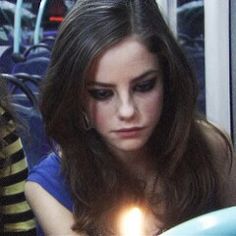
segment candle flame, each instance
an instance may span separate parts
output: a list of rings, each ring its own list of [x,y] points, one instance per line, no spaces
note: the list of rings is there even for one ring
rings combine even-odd
[[[126,212],[124,214],[121,219],[121,236],[143,236],[142,229],[143,229],[142,225],[143,221],[143,216],[142,211],[137,207],[133,207],[135,208],[132,208]]]

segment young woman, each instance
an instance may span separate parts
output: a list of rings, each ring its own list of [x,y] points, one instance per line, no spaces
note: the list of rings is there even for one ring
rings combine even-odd
[[[123,211],[131,206],[139,206],[145,214],[144,235],[157,235],[164,230],[186,220],[204,213],[236,204],[236,186],[232,158],[233,152],[231,144],[225,134],[204,119],[196,115],[195,108],[197,89],[195,78],[183,54],[162,17],[155,0],[85,0],[78,2],[65,19],[61,27],[53,50],[51,62],[44,85],[41,108],[48,135],[54,141],[56,152],[49,155],[47,159],[32,171],[26,185],[26,196],[35,213],[41,227],[40,234],[53,235],[119,235],[118,222]]]
[[[24,196],[24,187],[28,172],[27,164],[20,139],[16,131],[16,123],[14,117],[7,99],[6,88],[2,79],[0,77],[0,200],[0,235],[9,236],[19,236],[36,235],[36,226],[33,214]]]

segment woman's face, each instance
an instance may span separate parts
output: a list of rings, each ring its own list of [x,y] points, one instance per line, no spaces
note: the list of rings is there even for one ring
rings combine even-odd
[[[107,145],[115,153],[119,155],[123,155],[128,152],[138,152],[143,151],[147,142],[158,122],[161,114],[163,101],[163,80],[157,56],[149,52],[145,45],[134,37],[129,37],[107,50],[98,60],[94,72],[94,76],[88,80],[87,87],[87,93],[86,104],[88,117],[92,125],[103,138]]]

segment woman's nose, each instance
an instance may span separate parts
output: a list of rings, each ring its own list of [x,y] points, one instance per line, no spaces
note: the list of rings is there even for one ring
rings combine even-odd
[[[129,98],[125,98],[127,99],[122,99],[119,105],[118,110],[119,118],[123,120],[128,120],[133,118],[135,114],[135,110],[136,110],[134,102]]]

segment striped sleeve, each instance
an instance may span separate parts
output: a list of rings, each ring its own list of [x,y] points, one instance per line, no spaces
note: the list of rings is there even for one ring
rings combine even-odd
[[[15,133],[15,126],[8,113],[6,113],[0,106],[0,110],[1,120],[4,122],[1,128],[1,133],[3,140],[4,146],[0,152],[0,184],[2,191],[1,200],[1,204],[3,231],[3,236],[11,235],[11,236],[15,235],[19,236],[30,235],[36,235],[35,230],[35,220],[32,212],[25,198],[24,193],[24,189],[25,181],[28,175],[28,171],[26,159],[25,155],[22,148],[22,144],[20,139]]]

